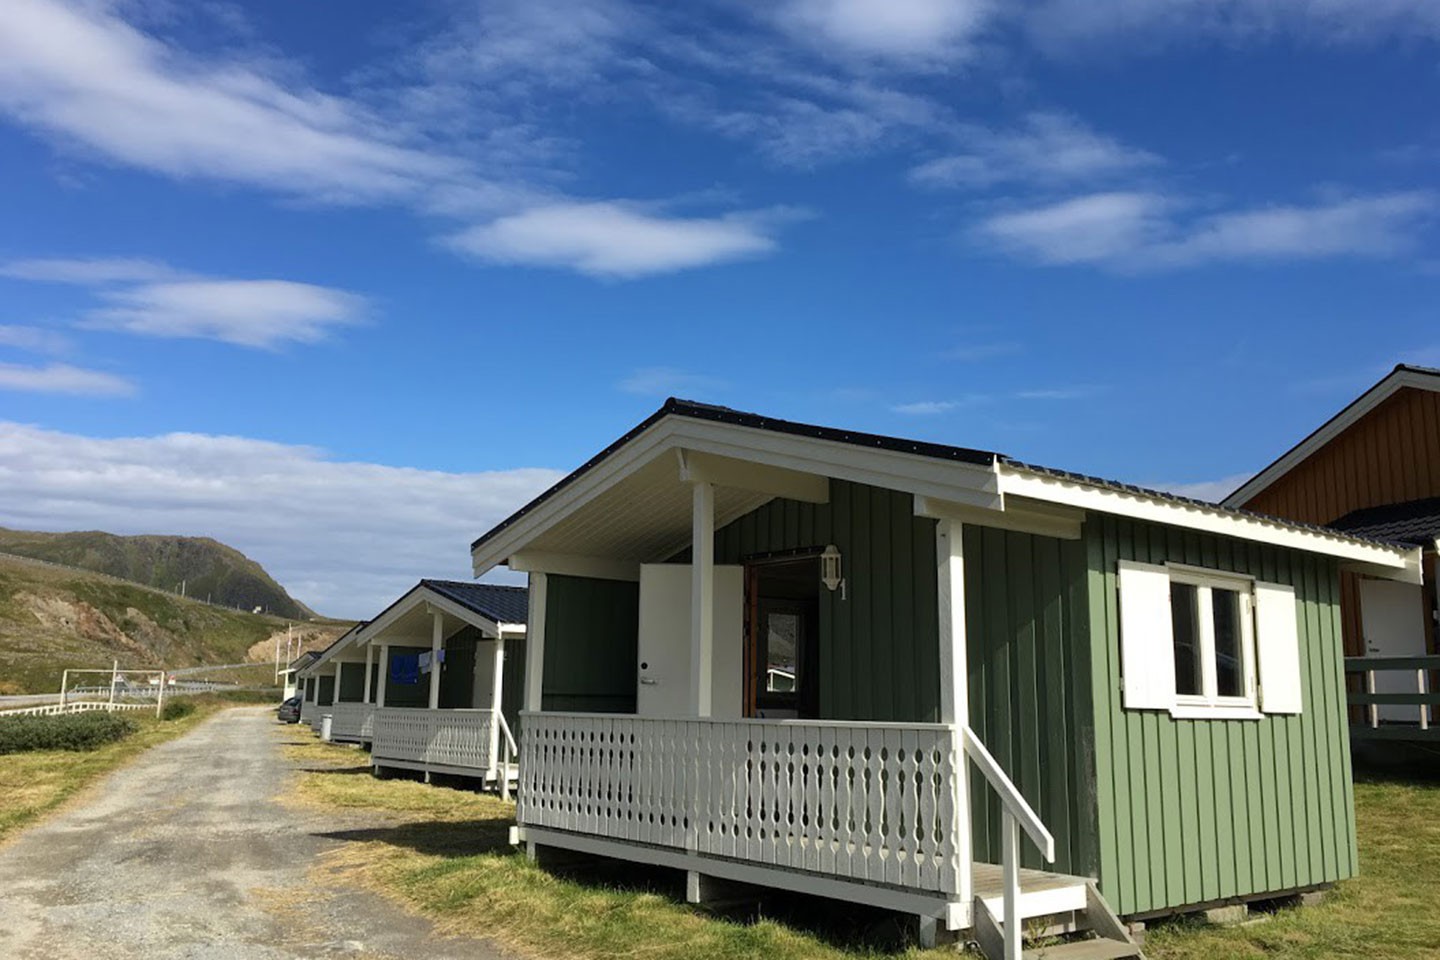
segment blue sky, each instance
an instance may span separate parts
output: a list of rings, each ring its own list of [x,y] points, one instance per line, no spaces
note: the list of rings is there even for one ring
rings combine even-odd
[[[970,445],[1100,475],[1218,495],[1280,453],[1398,361],[1440,363],[1435,322],[1440,7],[1427,0],[1028,0],[800,0],[667,4],[601,0],[380,3],[8,0],[0,28],[0,523],[21,527],[213,534],[251,553],[312,606],[363,617],[421,575],[464,576],[467,541],[674,394],[810,421]]]

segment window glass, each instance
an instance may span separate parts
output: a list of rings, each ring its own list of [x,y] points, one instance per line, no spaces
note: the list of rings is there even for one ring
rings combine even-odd
[[[773,693],[788,693],[796,690],[797,655],[800,625],[800,618],[797,613],[773,611],[765,616],[766,670],[763,690]]]
[[[1173,623],[1176,688],[1176,694],[1196,696],[1203,694],[1203,678],[1199,634],[1198,588],[1191,584],[1172,583],[1170,591]]]
[[[1223,697],[1240,697],[1245,695],[1243,680],[1241,605],[1239,592],[1214,587],[1211,591],[1214,628],[1214,652],[1216,672],[1216,694]]]

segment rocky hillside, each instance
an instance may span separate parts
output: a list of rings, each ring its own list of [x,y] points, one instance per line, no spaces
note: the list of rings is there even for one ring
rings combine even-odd
[[[122,536],[101,532],[46,533],[0,529],[0,552],[94,571],[171,592],[184,592],[187,596],[246,611],[257,609],[281,617],[308,619],[315,615],[308,607],[293,599],[260,565],[233,548],[212,539],[160,535]]]
[[[50,692],[57,690],[63,668],[108,667],[118,658],[123,668],[198,666],[246,662],[273,663],[276,637],[283,653],[287,628],[291,626],[303,649],[321,649],[351,626],[345,621],[304,621],[294,624],[279,617],[242,612],[210,605],[104,575],[61,568],[14,557],[0,556],[0,694]],[[268,675],[268,670],[257,669],[253,681]]]

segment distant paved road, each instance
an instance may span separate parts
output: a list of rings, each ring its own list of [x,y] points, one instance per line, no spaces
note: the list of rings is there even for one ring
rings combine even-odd
[[[365,891],[305,882],[312,857],[341,844],[317,835],[346,825],[297,813],[275,801],[285,784],[288,767],[270,730],[274,715],[267,707],[229,710],[181,738],[159,746],[103,783],[90,800],[25,832],[0,851],[0,957],[17,960],[285,960],[338,956],[492,959],[500,955],[485,942],[432,939],[428,923]]]

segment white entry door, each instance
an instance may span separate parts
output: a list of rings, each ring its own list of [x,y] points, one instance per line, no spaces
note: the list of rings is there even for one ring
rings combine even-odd
[[[1421,586],[1385,580],[1361,579],[1360,584],[1362,624],[1366,656],[1417,657],[1426,655],[1423,594]],[[1375,693],[1415,693],[1419,688],[1416,670],[1399,671],[1376,671],[1375,676]],[[1378,708],[1380,718],[1384,721],[1419,722],[1419,706],[1385,705]]]
[[[653,717],[681,717],[689,715],[692,567],[679,564],[646,564],[641,566],[638,645],[637,715]],[[715,571],[712,683],[712,716],[728,719],[741,717],[743,693],[743,649],[744,567],[717,564]]]

